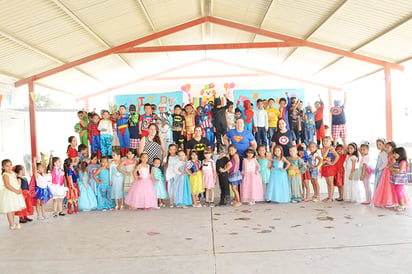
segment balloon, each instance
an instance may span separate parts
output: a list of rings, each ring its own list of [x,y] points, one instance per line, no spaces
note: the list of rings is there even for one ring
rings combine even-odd
[[[233,83],[230,83],[230,87],[232,90],[235,86],[235,83],[231,82]]]
[[[189,90],[191,89],[191,85],[190,84],[186,84],[185,86],[186,90],[190,91]]]
[[[253,99],[256,100],[260,97],[259,96],[258,93],[253,93]]]
[[[224,87],[226,90],[229,88],[229,84],[227,83],[226,84],[225,82]]]
[[[185,86],[181,86],[181,90],[186,92],[186,87]]]

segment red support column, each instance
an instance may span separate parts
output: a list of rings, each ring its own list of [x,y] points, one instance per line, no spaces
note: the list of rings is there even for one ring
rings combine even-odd
[[[37,158],[37,146],[36,127],[36,123],[35,102],[35,98],[34,83],[35,82],[31,81],[28,83],[29,99],[29,110],[30,130],[31,146],[32,164],[35,157]],[[34,173],[34,164],[32,167],[33,175]]]
[[[393,135],[392,114],[392,102],[391,81],[391,69],[389,66],[385,66],[384,73],[385,71],[385,85],[386,105],[386,136],[387,140],[393,140]]]

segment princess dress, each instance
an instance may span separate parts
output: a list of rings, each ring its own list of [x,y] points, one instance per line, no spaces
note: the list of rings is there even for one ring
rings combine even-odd
[[[155,180],[158,180],[157,182],[155,181],[154,184],[156,195],[158,199],[164,199],[168,197],[168,195],[165,186],[165,179],[162,172],[159,168],[153,166],[154,172],[153,176]]]
[[[193,160],[188,162],[186,168],[190,170],[193,173],[197,172],[196,173],[196,174],[191,175],[189,179],[190,181],[190,185],[191,193],[195,195],[199,194],[204,192],[203,181],[201,167],[201,162],[199,161],[193,161]]]
[[[391,172],[390,172],[389,168],[385,167],[383,171],[376,190],[372,198],[372,202],[375,206],[384,208],[385,207],[390,207],[398,205],[398,201],[395,190],[394,185],[390,183]],[[408,197],[407,192],[404,186],[403,193],[403,197]],[[392,162],[390,156],[388,156],[388,163]],[[408,201],[404,200],[404,204],[406,205]]]
[[[186,162],[182,161],[178,161],[180,162],[176,164],[175,169],[176,174],[177,174],[174,181],[175,183],[175,204],[183,206],[192,205],[192,201],[190,185],[189,176],[186,172],[185,170],[186,164]]]
[[[260,167],[256,159],[254,158],[250,160],[248,159],[243,159],[243,166],[242,170],[243,176],[243,182],[240,187],[241,201],[244,202],[250,202],[263,201],[264,199],[263,187],[262,180],[261,176],[259,172]]]
[[[64,186],[64,172],[61,168],[57,167],[54,167],[51,173],[52,179],[52,184],[50,185],[50,189],[52,193],[53,197],[53,199],[61,199],[65,198],[68,188]]]
[[[80,171],[79,174],[79,186],[80,194],[78,198],[78,209],[81,211],[89,211],[97,208],[97,204],[96,195],[89,183],[89,176],[87,172],[84,173]]]
[[[17,193],[11,191],[5,187],[3,186],[0,190],[0,213],[6,213],[18,211],[23,209],[26,208],[26,204],[24,198],[22,194],[15,194]],[[9,184],[14,188],[16,189],[20,189],[21,187],[18,181],[15,173],[3,173],[3,176],[8,176],[9,180]]]
[[[354,172],[352,179],[349,179],[350,175],[352,171],[352,163],[353,161],[357,161],[357,157],[355,156],[349,156],[346,158],[345,165],[344,179],[343,192],[343,198],[345,201],[352,202],[358,202],[358,203],[362,202],[361,187],[361,183],[359,179]]]
[[[131,173],[129,175],[125,175],[124,184],[124,195],[126,196],[130,189],[131,189],[134,179],[133,174],[133,170],[134,170],[136,166],[135,162],[129,162],[127,158],[124,165],[127,173]]]
[[[97,208],[98,210],[102,210],[109,209],[114,207],[114,202],[111,198],[110,174],[110,173],[109,169],[102,169],[98,175],[98,179],[103,182],[99,183],[98,182],[97,191]]]
[[[302,178],[301,174],[306,172],[306,167],[303,162],[303,160],[299,158],[300,159],[291,160],[289,157],[290,166],[288,170],[288,174],[291,192],[291,200],[294,201],[301,202],[302,200]]]
[[[118,165],[116,165],[113,161],[110,168],[111,172],[111,181],[112,185],[111,190],[111,199],[123,199],[125,195],[124,194],[124,181],[125,177],[123,173],[122,173],[117,169]],[[124,167],[122,167],[122,170],[124,170]]]
[[[125,199],[126,204],[134,208],[157,208],[157,199],[153,181],[150,177],[149,165],[148,167],[142,167],[138,170],[140,178],[134,182],[130,190]]]
[[[407,173],[408,171],[407,164],[406,162],[406,167],[403,172],[404,173],[395,174],[391,174],[390,178],[390,182],[394,187],[395,188],[397,186],[402,186],[403,188],[403,190],[401,194],[402,197],[401,198],[402,199],[404,204],[403,206],[407,206],[409,203],[410,202],[408,193],[407,192],[405,189],[405,187],[408,183],[408,177]],[[400,163],[397,162],[393,164],[393,168],[395,169],[399,169]],[[399,200],[399,197],[397,197],[398,198]]]
[[[176,189],[176,185],[175,178],[176,176],[175,167],[179,160],[177,156],[169,156],[167,164],[166,173],[167,189],[168,195],[170,199],[170,205],[173,205]]]
[[[42,175],[40,174],[38,174],[36,180],[36,185],[35,189],[36,193],[36,199],[39,200],[44,201],[42,202],[47,203],[53,196],[51,191],[48,185],[47,179]]]
[[[89,175],[89,182],[91,186],[92,190],[93,188],[94,193],[97,193],[97,183],[93,177],[96,172],[100,167],[100,165],[99,164],[93,165],[89,164],[91,165],[88,165]]]
[[[259,171],[262,178],[262,183],[264,184],[268,184],[270,179],[270,174],[271,172],[269,168],[269,161],[265,158],[261,159],[257,159],[258,162],[260,166],[260,171]]]
[[[271,171],[269,182],[266,191],[265,195],[265,199],[273,202],[284,203],[289,203],[291,200],[289,181],[286,169],[285,171],[281,170],[284,166],[284,162],[278,161],[276,157],[274,159],[272,173]]]
[[[202,168],[203,180],[204,188],[209,189],[213,189],[215,188],[216,178],[216,169],[214,161],[210,159],[211,160],[205,160],[204,159]]]
[[[33,200],[29,192],[29,185],[27,179],[23,177],[16,177],[21,179],[21,187],[23,196],[25,201],[26,207],[27,208],[20,210],[22,211],[15,212],[16,217],[17,216],[26,217],[34,214],[33,206],[32,202]]]

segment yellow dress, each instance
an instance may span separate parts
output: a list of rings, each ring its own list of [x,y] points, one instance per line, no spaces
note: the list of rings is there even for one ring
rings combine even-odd
[[[24,198],[22,194],[15,194],[17,193],[11,191],[5,187],[3,186],[0,191],[0,213],[7,213],[12,212],[19,211],[27,207]],[[21,187],[17,179],[16,174],[12,173],[4,173],[3,176],[8,176],[9,180],[9,184],[16,189],[20,189]]]
[[[196,161],[189,161],[187,167],[187,169],[191,170],[192,173],[196,172],[196,174],[194,175],[189,176],[190,185],[191,193],[195,195],[199,194],[204,192],[203,179],[202,172],[200,169],[200,165],[201,165],[200,161],[194,162]]]

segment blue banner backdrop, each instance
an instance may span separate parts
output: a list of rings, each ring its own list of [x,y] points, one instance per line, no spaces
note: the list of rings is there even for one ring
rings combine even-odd
[[[117,95],[115,97],[115,103],[117,108],[121,105],[125,105],[128,110],[130,104],[136,105],[137,110],[142,109],[144,104],[148,103],[157,105],[158,107],[161,102],[168,105],[182,104],[183,100],[183,91],[178,91],[174,92],[159,93],[147,94],[139,94]]]
[[[234,96],[234,100],[235,106],[238,101],[240,96],[245,97],[247,97],[255,106],[256,104],[256,100],[260,98],[261,99],[266,99],[273,98],[278,103],[279,99],[283,97],[283,98],[287,99],[285,93],[288,92],[290,98],[293,94],[297,95],[295,96],[302,101],[305,106],[305,94],[304,89],[268,89],[266,90],[234,90],[233,92]]]

